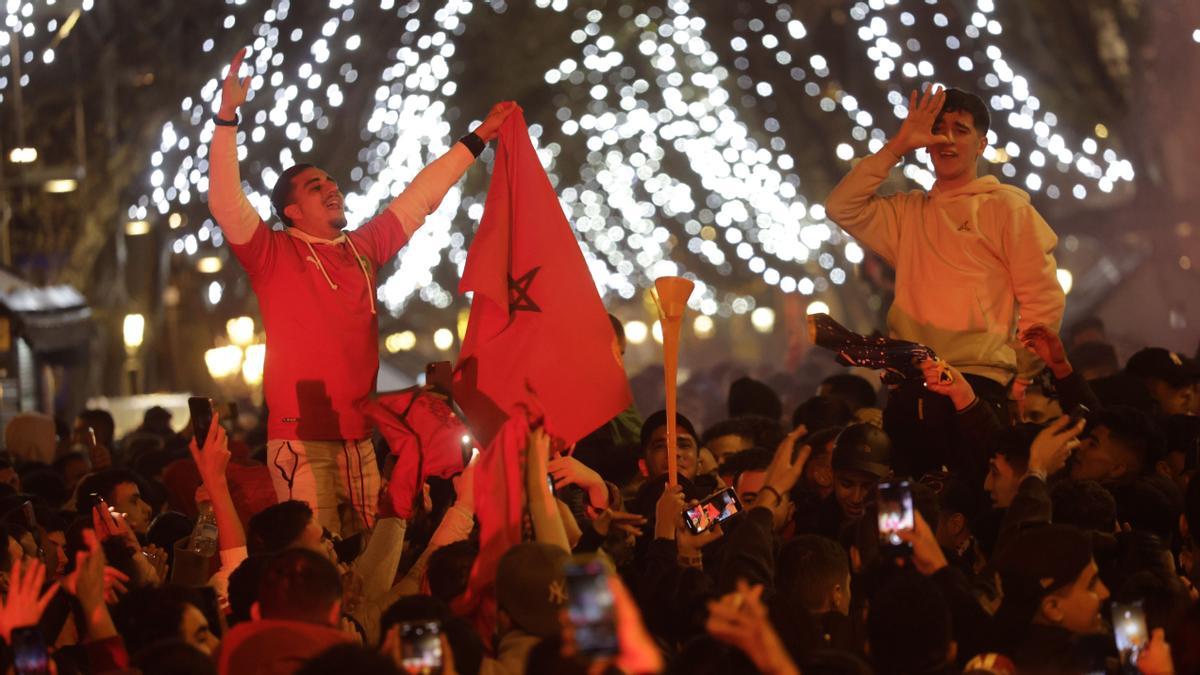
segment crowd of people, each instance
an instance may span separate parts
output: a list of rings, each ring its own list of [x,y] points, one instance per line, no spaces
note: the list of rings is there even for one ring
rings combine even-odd
[[[1192,581],[1200,577],[1200,481],[1191,481],[1200,453],[1200,371],[1193,360],[1163,349],[1145,348],[1119,369],[1097,321],[1076,325],[1068,345],[1043,327],[1027,343],[1048,365],[1045,375],[994,407],[975,394],[968,379],[945,362],[925,361],[925,397],[945,400],[955,411],[890,434],[889,392],[856,375],[834,374],[785,420],[779,397],[761,382],[740,378],[727,405],[740,413],[700,431],[682,413],[677,417],[678,486],[667,484],[666,413],[649,414],[630,443],[609,424],[578,443],[572,453],[552,457],[545,433],[531,434],[524,468],[531,511],[543,496],[559,507],[532,516],[527,541],[505,552],[497,570],[492,633],[466,605],[471,569],[481,546],[474,514],[475,463],[449,481],[430,477],[412,515],[398,518],[383,485],[375,524],[333,535],[306,501],[278,500],[266,460],[265,430],[237,430],[219,415],[202,441],[175,433],[165,411],[153,408],[140,428],[118,442],[108,413],[86,410],[71,429],[37,414],[22,414],[5,429],[7,459],[0,467],[1,633],[11,665],[41,647],[61,673],[248,673],[421,672],[409,626],[430,624],[435,647],[418,655],[447,673],[506,673],[633,672],[722,673],[985,673],[1200,672],[1200,604]],[[577,648],[564,569],[574,553],[608,560],[614,652],[597,658]],[[899,553],[879,536],[879,523],[897,525],[891,502],[876,497],[881,482],[911,481],[912,527],[898,529]],[[690,527],[685,512],[728,487],[741,506]],[[1136,607],[1143,623],[1123,628],[1113,606]],[[1114,631],[1134,632],[1134,653],[1119,651]],[[216,523],[216,541],[205,547],[203,523]],[[380,443],[379,467],[390,465],[386,444]]]
[[[974,674],[1136,672],[1152,675],[1200,673],[1200,481],[1191,480],[1200,459],[1200,368],[1192,358],[1151,346],[1120,363],[1099,320],[1080,321],[1059,337],[1065,298],[1055,278],[1055,236],[1022,192],[976,174],[988,127],[988,111],[979,98],[958,90],[913,92],[904,125],[880,152],[857,163],[827,201],[828,216],[897,270],[887,333],[928,355],[890,370],[881,384],[849,371],[825,378],[787,415],[779,390],[745,376],[730,383],[723,418],[697,429],[686,412],[712,407],[684,389],[669,440],[667,411],[641,416],[634,406],[567,448],[535,423],[514,463],[471,461],[451,477],[428,476],[415,491],[388,489],[424,462],[377,437],[357,403],[371,393],[379,360],[374,272],[391,260],[515,109],[504,103],[425,170],[379,216],[347,235],[343,195],[328,173],[306,164],[284,171],[271,195],[283,228],[269,228],[242,193],[235,131],[251,80],[239,77],[244,52],[236,55],[224,84],[211,149],[209,206],[256,289],[267,333],[266,410],[257,429],[245,429],[230,415],[180,435],[163,409],[149,410],[140,429],[118,441],[108,412],[88,409],[71,426],[30,412],[8,421],[0,473],[0,660],[15,672],[189,674],[453,673],[499,675],[581,673]],[[476,507],[477,486],[505,484],[488,470],[517,477],[521,542],[480,535],[480,523],[498,515]],[[929,150],[938,180],[933,189],[880,197],[874,193],[897,162],[918,147]],[[612,335],[623,352],[621,323],[613,319]],[[478,585],[484,567],[496,581]]]

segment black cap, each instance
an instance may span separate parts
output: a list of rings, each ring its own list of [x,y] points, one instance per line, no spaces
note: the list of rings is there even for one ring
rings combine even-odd
[[[658,429],[665,426],[667,422],[666,410],[659,410],[646,418],[642,425],[640,437],[640,447],[644,450],[648,444],[654,432]],[[681,430],[690,434],[693,438],[698,440],[701,437],[697,433],[693,424],[683,415],[677,412],[676,417],[677,433]]]
[[[995,565],[1000,574],[1006,599],[1035,601],[1056,590],[1074,582],[1093,559],[1092,542],[1088,534],[1075,526],[1062,524],[1048,524],[1029,528],[1018,533],[998,552]]]
[[[1126,372],[1142,378],[1163,380],[1173,387],[1185,386],[1200,380],[1200,369],[1195,362],[1187,357],[1165,349],[1152,347],[1144,349],[1136,353],[1126,362]]]
[[[890,458],[892,447],[890,439],[884,431],[871,424],[861,423],[848,426],[837,437],[832,458],[832,469],[837,470],[858,470],[875,475],[882,479],[890,474]]]

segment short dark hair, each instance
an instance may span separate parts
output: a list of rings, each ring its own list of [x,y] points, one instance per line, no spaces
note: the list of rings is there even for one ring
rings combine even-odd
[[[93,429],[97,438],[97,442],[110,450],[114,450],[115,424],[114,419],[110,412],[100,409],[86,409],[78,415],[78,419],[83,420],[85,424]]]
[[[790,541],[780,550],[778,579],[790,579],[781,590],[789,604],[802,607],[809,612],[819,612],[822,603],[835,584],[845,584],[850,572],[849,560],[844,548],[838,543],[823,536],[812,534],[801,534]],[[850,589],[846,587],[845,592],[849,593]]]
[[[473,565],[478,555],[478,546],[470,540],[462,540],[439,548],[430,555],[426,571],[426,576],[431,594],[447,603],[465,592]]]
[[[299,538],[313,517],[313,511],[307,503],[296,500],[288,500],[268,507],[250,518],[247,529],[247,550],[249,555],[272,554],[285,550]]]
[[[756,446],[735,453],[726,457],[719,467],[719,473],[723,474],[732,475],[734,485],[741,474],[747,471],[765,471],[770,464],[773,457],[772,451]]]
[[[608,317],[618,341],[624,341],[626,338],[625,332],[622,321],[609,312]]]
[[[1094,423],[1096,427],[1102,426],[1109,430],[1109,437],[1122,444],[1132,452],[1139,463],[1138,472],[1143,472],[1152,468],[1165,454],[1165,438],[1150,415],[1131,406],[1113,405],[1101,410]]]
[[[1018,475],[1024,474],[1028,468],[1031,446],[1035,438],[1044,429],[1042,425],[1031,423],[1022,423],[1001,430],[993,436],[991,446],[991,454],[1002,456]]]
[[[133,653],[160,641],[177,637],[187,605],[191,604],[199,609],[205,604],[196,591],[179,586],[168,585],[161,587],[142,587],[132,589],[121,597],[113,612],[113,618],[130,652]]]
[[[56,509],[61,508],[70,498],[64,479],[58,472],[48,468],[40,468],[29,472],[21,477],[21,483],[24,492],[37,496],[44,500],[49,507]]]
[[[328,623],[330,611],[340,599],[342,590],[339,572],[332,562],[323,556],[305,549],[290,549],[274,555],[268,560],[259,582],[258,599],[261,616],[268,619],[275,618],[309,622],[324,625]]]
[[[1103,369],[1107,372],[1115,372],[1120,370],[1120,363],[1115,349],[1113,345],[1101,342],[1086,342],[1070,348],[1068,352],[1068,360],[1077,370]]]
[[[867,630],[871,657],[880,673],[903,673],[934,672],[946,663],[952,637],[950,608],[937,585],[929,579],[914,571],[905,570],[895,574],[872,595],[867,622]],[[912,621],[913,617],[921,617],[921,621]]]
[[[167,673],[174,675],[217,675],[216,665],[213,659],[181,639],[173,638],[159,641],[132,655],[132,665],[143,675],[157,675]]]
[[[792,428],[804,425],[810,433],[829,428],[847,426],[853,419],[853,410],[843,397],[817,395],[808,399],[795,408],[792,417]]]
[[[229,609],[229,625],[251,620],[250,608],[258,599],[258,588],[263,572],[271,557],[266,555],[250,555],[229,575],[228,591]]]
[[[986,135],[990,127],[990,113],[984,101],[976,94],[956,88],[949,88],[945,90],[946,97],[942,109],[939,113],[939,119],[944,113],[959,111],[968,113],[972,115],[975,129],[982,135]]]
[[[698,440],[702,446],[706,446],[714,440],[727,435],[735,435],[745,438],[750,439],[753,445],[766,448],[775,448],[783,438],[784,432],[778,422],[765,417],[748,415],[723,420],[706,429],[702,437]]]
[[[1072,525],[1084,530],[1104,532],[1111,532],[1115,526],[1117,511],[1116,503],[1111,493],[1097,482],[1067,479],[1056,483],[1051,491],[1053,522]]]
[[[850,406],[852,412],[865,407],[877,407],[878,397],[875,389],[868,380],[860,376],[847,373],[840,373],[825,378],[821,384],[830,387],[829,396],[840,398]]]
[[[294,223],[284,212],[285,208],[291,203],[294,192],[293,180],[298,173],[310,168],[316,168],[314,164],[302,163],[291,166],[282,172],[271,191],[270,199],[274,210],[277,216],[285,226],[291,227]]]
[[[82,514],[90,514],[98,502],[92,495],[98,495],[111,504],[116,486],[130,482],[138,487],[139,491],[143,488],[140,477],[132,471],[122,468],[109,468],[89,475],[81,480],[76,489],[76,497],[77,511]]]

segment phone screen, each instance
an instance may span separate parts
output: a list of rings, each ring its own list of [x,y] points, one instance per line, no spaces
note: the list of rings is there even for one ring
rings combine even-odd
[[[441,673],[443,660],[440,623],[434,621],[427,622],[406,622],[401,625],[401,634],[403,646],[401,661],[401,666],[404,672],[413,675],[435,675]]]
[[[685,509],[684,514],[685,523],[694,534],[702,533],[742,511],[742,506],[733,488],[725,488],[708,497],[695,506]]]
[[[213,418],[213,403],[211,399],[204,397],[189,397],[188,404],[195,438],[198,448],[202,448],[207,437]]]
[[[1144,647],[1148,640],[1148,634],[1142,602],[1126,603],[1113,602],[1112,607],[1112,625],[1117,647],[1123,663],[1135,663],[1140,650]]]
[[[570,562],[565,569],[568,597],[568,617],[574,629],[574,640],[579,654],[590,657],[610,656],[617,653],[618,647],[616,632],[614,600],[608,584],[607,571],[600,559],[591,558]]]
[[[50,656],[39,628],[35,627],[25,627],[11,630],[15,669],[18,675],[45,675],[50,673]]]
[[[903,531],[912,531],[914,527],[914,517],[912,501],[911,486],[907,480],[891,483],[880,483],[878,489],[878,527],[881,547],[894,553],[905,553],[911,550],[911,545],[901,539],[899,533]]]

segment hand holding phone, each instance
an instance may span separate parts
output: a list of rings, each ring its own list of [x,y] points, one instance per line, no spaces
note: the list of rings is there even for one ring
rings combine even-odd
[[[193,433],[196,442],[197,448],[203,449],[214,415],[214,405],[212,399],[205,397],[189,397],[188,405],[192,423]]]
[[[901,532],[912,532],[915,526],[911,488],[909,481],[880,482],[877,493],[879,540],[881,551],[887,557],[906,557],[912,554],[912,544],[900,536]]]
[[[609,586],[608,569],[602,560],[594,556],[577,556],[567,563],[564,570],[566,579],[568,601],[567,612],[573,633],[573,641],[577,653],[592,660],[618,654],[619,648],[616,627],[615,601]]]
[[[18,675],[49,675],[51,657],[40,630],[36,625],[13,629],[11,635],[15,670]]]
[[[1113,602],[1111,610],[1112,624],[1115,641],[1123,665],[1135,665],[1140,654],[1147,644],[1149,637],[1142,603],[1140,602],[1124,603]]]
[[[706,498],[694,506],[686,507],[683,512],[684,523],[693,534],[700,534],[714,527],[742,511],[743,507],[735,492],[732,488],[724,488]]]

